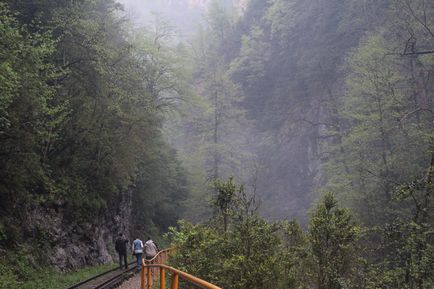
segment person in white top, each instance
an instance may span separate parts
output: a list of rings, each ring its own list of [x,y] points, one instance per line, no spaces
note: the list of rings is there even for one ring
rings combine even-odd
[[[143,251],[143,242],[139,239],[138,238],[134,240],[132,244],[132,251],[137,260],[137,272],[140,272],[141,268],[141,263]]]
[[[150,260],[156,256],[159,250],[157,246],[149,236],[148,239],[145,243],[144,247],[145,253],[145,258],[146,260]]]

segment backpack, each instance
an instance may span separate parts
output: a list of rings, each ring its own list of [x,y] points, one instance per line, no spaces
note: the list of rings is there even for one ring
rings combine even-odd
[[[158,250],[156,246],[152,240],[148,240],[145,244],[145,251],[146,255],[150,257],[154,257],[158,252]]]

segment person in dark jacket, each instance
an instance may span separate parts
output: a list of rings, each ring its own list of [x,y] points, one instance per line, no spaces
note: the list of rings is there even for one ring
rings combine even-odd
[[[124,266],[126,270],[128,268],[127,259],[127,246],[128,240],[124,237],[122,233],[119,233],[119,235],[115,242],[115,249],[119,256],[119,261],[120,269],[122,269],[122,259],[124,262]]]

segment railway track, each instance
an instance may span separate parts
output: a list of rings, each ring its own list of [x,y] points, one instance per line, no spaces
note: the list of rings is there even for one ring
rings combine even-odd
[[[131,268],[123,270],[118,268],[112,269],[102,273],[80,282],[69,287],[63,289],[110,289],[114,288],[130,277],[133,276],[136,269],[136,262],[132,262],[128,264]]]

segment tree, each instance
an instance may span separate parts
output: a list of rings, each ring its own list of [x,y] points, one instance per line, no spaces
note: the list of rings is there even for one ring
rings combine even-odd
[[[2,244],[13,247],[16,242],[25,239],[30,243],[52,245],[63,250],[63,239],[76,236],[73,230],[88,228],[90,241],[107,220],[114,220],[110,228],[143,232],[143,224],[133,224],[131,229],[126,227],[132,215],[147,218],[153,231],[163,230],[176,219],[182,210],[180,204],[187,196],[186,179],[176,153],[166,142],[162,133],[163,122],[174,101],[186,94],[186,83],[181,70],[182,64],[173,47],[169,47],[166,31],[159,33],[146,33],[140,36],[128,28],[125,19],[119,17],[120,4],[113,1],[57,1],[45,0],[30,3],[26,1],[11,1],[0,5],[0,45],[5,46],[0,53],[2,61],[0,68],[0,160],[2,165],[0,169],[0,208]],[[47,236],[57,236],[55,226],[39,226],[31,221],[34,211],[49,211],[71,229],[55,239],[45,243]],[[65,266],[88,265],[92,260],[65,262]],[[19,219],[25,226],[17,227],[13,220]],[[132,200],[137,201],[132,213],[130,207]],[[101,235],[97,238],[111,238]]]
[[[174,245],[178,248],[176,254],[171,259],[175,265],[204,279],[225,288],[239,289],[244,288],[276,288],[277,284],[276,262],[278,257],[279,240],[276,233],[279,229],[279,225],[268,223],[257,215],[257,204],[253,196],[247,194],[230,179],[226,182],[218,181],[217,186],[220,193],[214,204],[227,217],[226,230],[222,233],[220,218],[208,221],[208,225],[204,224],[194,226],[185,222],[180,222],[178,229],[172,228],[169,234]]]
[[[312,274],[310,269],[313,265],[312,257],[309,251],[309,242],[307,234],[303,231],[300,225],[295,219],[291,221],[284,221],[279,224],[281,228],[278,233],[281,240],[279,251],[279,257],[278,261],[280,269],[279,272],[279,288],[285,288],[296,289],[307,288],[311,282]]]
[[[333,142],[323,142],[325,149],[330,155],[325,160],[323,170],[327,188],[339,192],[351,193],[345,197],[360,214],[365,222],[385,220],[386,216],[392,217],[396,212],[387,205],[397,184],[410,181],[422,173],[429,159],[429,137],[432,129],[430,124],[432,120],[431,105],[427,97],[430,89],[426,84],[430,69],[430,60],[422,55],[406,56],[400,52],[406,49],[401,31],[406,34],[406,30],[417,34],[420,39],[427,39],[427,35],[421,32],[415,20],[409,22],[402,18],[403,8],[396,9],[399,1],[390,7],[390,13],[395,17],[387,20],[382,29],[365,37],[359,48],[354,50],[347,59],[346,93],[337,103],[335,116],[339,124],[336,128],[329,127],[328,134],[336,136]],[[384,206],[391,209],[384,211]]]
[[[350,273],[356,248],[356,241],[360,233],[360,229],[355,223],[349,210],[338,207],[334,195],[328,192],[324,197],[320,204],[318,204],[309,221],[309,239],[315,264],[314,268],[315,284],[320,289],[338,289],[343,288],[342,280]]]
[[[241,107],[243,99],[243,93],[231,78],[229,71],[231,56],[235,51],[234,39],[235,20],[230,11],[214,1],[211,5],[206,20],[206,26],[198,31],[189,54],[192,60],[192,86],[196,92],[195,99],[181,105],[180,117],[173,141],[180,150],[180,155],[189,169],[195,176],[191,178],[194,182],[196,195],[195,202],[189,210],[189,215],[199,215],[203,216],[208,213],[202,208],[206,208],[209,215],[209,207],[206,201],[212,193],[210,184],[215,180],[221,178],[226,178],[232,175],[249,182],[253,175],[250,166],[255,160],[255,153],[251,144],[257,143],[253,140],[251,131],[253,124],[246,119],[245,113]]]
[[[55,42],[51,39],[49,34],[42,31],[32,33],[31,28],[38,30],[36,23],[33,27],[20,24],[14,15],[3,2],[0,6],[0,57],[1,61],[0,72],[0,159],[1,166],[0,175],[0,197],[1,201],[0,214],[9,216],[24,208],[31,199],[46,198],[45,190],[51,186],[46,168],[46,160],[47,138],[57,136],[52,131],[56,128],[63,117],[63,103],[55,101],[55,87],[48,84],[60,75],[58,68],[48,61],[55,51]],[[14,227],[13,221],[10,226]]]
[[[227,230],[228,224],[228,218],[230,213],[233,209],[235,204],[235,198],[237,194],[239,195],[243,190],[243,185],[238,188],[236,186],[233,182],[233,176],[227,182],[215,181],[214,186],[216,191],[216,195],[213,202],[214,206],[219,212],[223,218],[223,224],[224,232],[228,231]]]
[[[434,263],[434,243],[432,239],[433,231],[433,195],[432,179],[434,159],[432,154],[431,165],[427,172],[423,177],[398,187],[394,194],[395,198],[394,201],[401,209],[401,214],[385,225],[379,230],[373,231],[377,234],[381,236],[381,245],[379,249],[382,257],[380,261],[372,267],[371,279],[372,288],[385,287],[408,288],[430,288],[434,280],[431,273]]]

